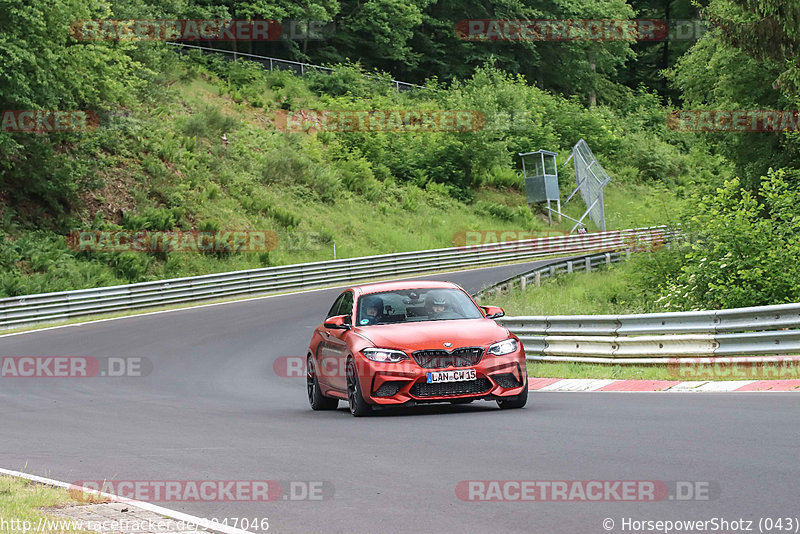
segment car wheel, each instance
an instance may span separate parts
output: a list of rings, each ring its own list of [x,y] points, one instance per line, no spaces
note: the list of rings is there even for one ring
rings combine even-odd
[[[520,394],[516,396],[497,400],[497,403],[500,409],[512,409],[521,408],[525,406],[527,402],[528,394],[527,381],[523,390]]]
[[[363,396],[358,377],[355,363],[352,359],[348,359],[346,368],[347,376],[347,392],[350,411],[353,416],[358,417],[369,415],[372,411],[372,406],[367,403]]]
[[[316,411],[321,410],[334,410],[338,408],[338,399],[327,397],[323,395],[316,375],[313,358],[309,355],[307,358],[307,389],[309,402],[312,409]]]

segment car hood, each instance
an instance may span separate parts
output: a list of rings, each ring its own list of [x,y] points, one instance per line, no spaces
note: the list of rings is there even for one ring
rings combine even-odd
[[[458,320],[425,321],[412,323],[404,323],[385,325],[375,325],[364,327],[356,327],[355,332],[371,341],[376,346],[386,348],[396,348],[411,351],[427,349],[452,349],[461,347],[478,346],[486,346],[494,342],[510,337],[507,329],[499,325],[490,319],[464,319]],[[445,342],[453,343],[451,347],[443,347]]]

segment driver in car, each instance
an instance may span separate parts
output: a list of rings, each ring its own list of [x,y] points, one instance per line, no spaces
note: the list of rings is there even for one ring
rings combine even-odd
[[[458,319],[462,317],[454,311],[452,309],[445,294],[439,293],[432,293],[427,296],[426,303],[428,306],[428,317],[431,319]]]
[[[383,314],[384,305],[381,298],[373,296],[374,297],[365,297],[363,307],[364,311],[359,325],[369,325],[376,324],[380,321]]]

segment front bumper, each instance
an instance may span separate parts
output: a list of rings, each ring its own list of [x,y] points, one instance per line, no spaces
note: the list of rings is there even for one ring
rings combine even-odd
[[[517,352],[502,356],[484,355],[479,363],[466,367],[453,367],[433,369],[423,368],[412,360],[395,363],[372,362],[360,354],[356,359],[356,365],[362,390],[365,398],[371,404],[388,406],[432,402],[443,402],[463,399],[468,400],[513,397],[519,395],[527,385],[527,372],[524,353],[521,344]],[[476,380],[427,384],[427,372],[460,370],[465,368],[476,369]]]

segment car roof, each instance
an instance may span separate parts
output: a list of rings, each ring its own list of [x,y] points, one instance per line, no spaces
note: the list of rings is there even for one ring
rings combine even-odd
[[[356,295],[370,294],[378,292],[402,290],[407,289],[421,289],[444,288],[450,288],[461,289],[458,285],[451,282],[423,280],[405,280],[403,281],[397,281],[366,284],[349,288],[353,290]]]

